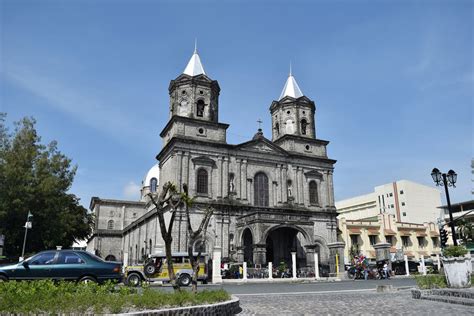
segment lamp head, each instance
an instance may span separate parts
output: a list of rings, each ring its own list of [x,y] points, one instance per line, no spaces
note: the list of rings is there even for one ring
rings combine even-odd
[[[450,184],[454,186],[454,184],[455,184],[457,180],[457,176],[456,172],[452,171],[454,170],[449,170],[447,174],[447,178]]]
[[[441,183],[442,179],[442,175],[440,171],[438,170],[440,169],[434,168],[432,171],[431,175],[433,179],[433,180],[438,186]]]

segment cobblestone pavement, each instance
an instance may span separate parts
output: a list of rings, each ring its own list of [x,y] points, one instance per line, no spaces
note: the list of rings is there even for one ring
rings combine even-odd
[[[316,294],[291,294],[287,295],[283,294],[271,295],[242,295],[236,294],[240,299],[240,304],[242,311],[239,315],[356,315],[454,315],[458,316],[463,315],[474,315],[473,307],[422,300],[416,300],[411,298],[411,292],[408,290],[388,293],[364,292],[347,292]]]

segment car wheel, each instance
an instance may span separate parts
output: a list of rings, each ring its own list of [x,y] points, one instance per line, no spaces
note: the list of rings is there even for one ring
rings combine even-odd
[[[90,276],[85,276],[79,279],[79,283],[83,283],[87,284],[90,283],[97,283],[97,281],[94,277]]]
[[[142,280],[140,275],[136,273],[132,273],[128,275],[126,281],[127,281],[127,285],[133,287],[137,287],[141,285]]]
[[[0,275],[0,282],[7,282],[8,280],[8,278],[6,276],[2,275]]]
[[[191,276],[188,274],[182,274],[179,278],[179,285],[182,286],[189,286],[189,285],[191,282]]]
[[[151,262],[144,266],[144,272],[147,277],[151,277],[155,274],[156,270],[156,267],[154,263],[152,262]]]

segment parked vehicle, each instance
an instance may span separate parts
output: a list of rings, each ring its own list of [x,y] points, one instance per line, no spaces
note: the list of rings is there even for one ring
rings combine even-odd
[[[167,264],[166,254],[160,253],[161,254],[152,255],[147,259],[143,265],[126,266],[125,270],[126,284],[130,286],[140,286],[144,280],[151,282],[161,281],[166,282],[170,281]],[[187,252],[175,252],[177,253],[172,253],[173,267],[174,272],[179,285],[182,286],[189,286],[192,280],[193,271],[189,259]],[[206,254],[202,254],[199,264],[198,280],[207,283],[207,267],[205,263],[205,258]]]
[[[81,282],[103,282],[109,280],[120,282],[122,278],[121,267],[121,263],[117,262],[107,262],[100,258],[86,251],[64,250],[51,250],[41,252],[21,262],[0,267],[0,281],[49,279],[58,280],[71,280]]]
[[[397,261],[392,261],[391,266],[392,264],[392,270],[395,274],[396,275],[404,275],[406,274],[405,261],[403,260],[395,260]],[[418,269],[419,263],[414,261],[409,260],[408,262],[409,268],[409,272],[411,273],[418,272]]]

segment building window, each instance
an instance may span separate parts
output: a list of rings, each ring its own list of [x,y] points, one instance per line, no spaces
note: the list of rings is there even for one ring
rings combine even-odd
[[[394,206],[395,205],[391,204],[391,208],[394,208]]]
[[[403,212],[402,215],[405,216],[406,216],[406,212]]]
[[[254,204],[257,206],[268,206],[269,204],[268,180],[267,176],[264,173],[260,172],[255,175],[254,182]]]
[[[278,121],[275,125],[275,129],[277,137],[280,133],[280,129]]]
[[[390,193],[389,196],[392,197],[393,195],[393,193]]]
[[[351,243],[351,245],[358,245],[358,235],[350,235]]]
[[[197,175],[197,193],[200,194],[207,194],[208,192],[208,174],[206,170],[204,169],[199,169]]]
[[[400,237],[402,238],[402,243],[403,247],[409,247],[410,245],[410,243],[409,236],[404,236]]]
[[[114,222],[113,220],[109,220],[107,225],[107,229],[109,230],[113,230],[114,228]]]
[[[402,202],[401,205],[404,206],[405,206],[405,202]]]
[[[404,192],[403,190],[400,190],[400,193],[401,195],[405,193]]]
[[[385,236],[386,240],[386,242],[390,244],[392,247],[393,245],[393,237],[391,236]]]
[[[422,248],[426,247],[425,246],[425,238],[423,237],[417,237],[419,247]]]
[[[318,190],[316,181],[311,181],[309,184],[309,196],[310,204],[315,205],[319,204],[318,203]]]
[[[439,239],[436,237],[432,237],[433,248],[434,247],[436,248],[439,247]]]
[[[302,135],[306,135],[306,131],[308,123],[307,123],[306,119],[302,119],[301,122],[301,133]]]
[[[203,117],[204,111],[204,107],[205,105],[203,100],[199,100],[197,101],[197,105],[196,112],[198,117]]]
[[[152,192],[156,192],[157,190],[157,180],[156,178],[152,178],[150,181],[150,191]]]
[[[369,235],[370,246],[371,244],[372,246],[376,244],[377,242],[377,236],[375,235]]]

